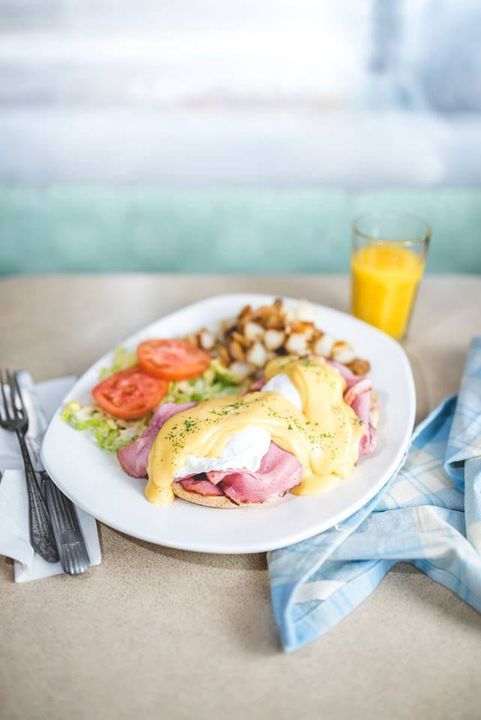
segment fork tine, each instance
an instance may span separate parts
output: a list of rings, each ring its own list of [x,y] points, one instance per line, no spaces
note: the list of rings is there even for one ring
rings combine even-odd
[[[11,373],[8,369],[7,372],[7,376],[10,389],[10,394],[12,409],[16,419],[20,420],[24,418],[25,413],[25,409],[20,389],[17,382],[15,373]],[[17,403],[17,397],[19,401],[20,408]]]
[[[4,411],[7,422],[12,419],[9,412],[9,408],[5,391],[6,380],[5,375],[3,370],[0,370],[0,385],[3,402]]]
[[[11,372],[6,368],[5,374],[9,390],[9,409],[14,419],[18,419],[17,410],[17,405],[15,395],[15,390],[13,386]]]
[[[18,380],[18,374],[15,370],[13,373],[13,379],[17,394],[20,400],[21,409],[23,414],[26,415],[27,413],[26,407],[24,402],[22,393]]]

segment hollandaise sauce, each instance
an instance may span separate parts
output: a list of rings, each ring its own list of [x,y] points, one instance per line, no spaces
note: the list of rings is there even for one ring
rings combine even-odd
[[[149,455],[148,478],[145,493],[149,501],[160,505],[173,501],[172,483],[190,457],[219,457],[228,441],[235,433],[252,426],[264,429],[269,433],[273,442],[296,457],[303,469],[302,484],[295,490],[300,494],[315,494],[321,490],[328,476],[346,477],[352,472],[359,455],[359,441],[363,431],[362,425],[351,408],[343,400],[345,382],[340,374],[321,360],[291,360],[287,362],[270,364],[266,369],[268,379],[278,373],[285,373],[295,386],[302,400],[302,411],[296,407],[285,397],[277,392],[255,392],[242,396],[224,397],[202,402],[190,409],[179,413],[166,422],[159,432]]]

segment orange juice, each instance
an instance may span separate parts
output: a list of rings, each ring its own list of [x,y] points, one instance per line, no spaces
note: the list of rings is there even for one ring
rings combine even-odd
[[[424,270],[424,258],[409,249],[393,243],[381,243],[361,247],[354,252],[352,259],[352,309],[355,316],[379,328],[395,338],[400,339],[405,333],[418,286]]]

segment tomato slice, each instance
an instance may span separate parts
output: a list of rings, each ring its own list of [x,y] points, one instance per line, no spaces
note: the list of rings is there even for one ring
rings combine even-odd
[[[104,410],[112,416],[123,419],[135,419],[145,415],[159,404],[166,393],[168,388],[168,383],[145,373],[139,366],[134,366],[110,376],[96,385],[91,392],[96,403]]]
[[[137,356],[139,364],[143,370],[153,376],[167,380],[180,380],[198,377],[207,370],[210,364],[210,357],[208,353],[184,340],[159,339],[157,340],[148,340],[140,343],[137,349]]]

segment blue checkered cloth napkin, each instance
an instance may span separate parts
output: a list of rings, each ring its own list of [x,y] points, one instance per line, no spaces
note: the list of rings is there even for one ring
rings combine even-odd
[[[404,465],[379,494],[360,510],[337,526],[313,538],[270,553],[268,559],[273,609],[285,651],[296,650],[328,631],[363,601],[377,586],[388,571],[399,561],[410,562],[457,594],[481,613],[481,336],[471,342],[459,396],[445,399],[416,429]]]

